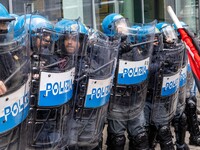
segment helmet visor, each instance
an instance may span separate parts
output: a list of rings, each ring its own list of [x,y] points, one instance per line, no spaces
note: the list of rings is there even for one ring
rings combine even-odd
[[[176,41],[177,39],[176,33],[175,33],[174,29],[170,26],[164,26],[166,27],[162,28],[162,31],[164,35],[165,41],[168,43],[172,43]]]
[[[120,18],[122,19],[118,19],[115,23],[115,26],[116,32],[122,34],[127,35],[128,31],[128,27],[127,29],[128,25],[127,20],[124,18]]]

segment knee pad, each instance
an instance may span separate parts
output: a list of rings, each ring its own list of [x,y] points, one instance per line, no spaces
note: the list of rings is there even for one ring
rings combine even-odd
[[[187,117],[185,113],[183,113],[180,118],[179,122],[181,126],[186,126],[187,124]]]
[[[166,150],[170,150],[168,149],[173,150],[174,150],[174,147],[172,139],[172,134],[169,127],[168,126],[164,126],[160,128],[158,134],[159,141],[160,143],[161,149]]]
[[[160,128],[158,132],[158,137],[160,142],[164,142],[164,143],[172,140],[172,134],[169,127],[168,126],[164,126]]]
[[[175,128],[175,129],[181,127],[186,127],[187,125],[187,117],[185,113],[184,112],[179,116],[177,117],[176,115],[172,121],[172,123]]]
[[[130,147],[134,147],[135,150],[145,150],[149,149],[149,145],[148,136],[146,132],[142,132],[137,135],[133,137],[129,136],[129,150],[130,148]]]
[[[167,126],[162,126],[159,130],[159,135],[162,136],[163,136],[169,133],[170,131],[169,127]]]
[[[129,136],[129,139],[131,143],[138,144],[143,143],[147,141],[148,141],[148,137],[146,132],[141,132],[143,133],[140,133],[137,135],[133,137]]]
[[[120,146],[118,147],[123,146],[124,146],[126,141],[126,139],[125,135],[116,136],[114,135],[109,135],[107,139],[107,140],[106,144],[111,147],[115,147]]]
[[[187,98],[186,101],[186,107],[189,107],[187,108],[192,109],[196,108],[196,97],[194,96],[190,98]]]

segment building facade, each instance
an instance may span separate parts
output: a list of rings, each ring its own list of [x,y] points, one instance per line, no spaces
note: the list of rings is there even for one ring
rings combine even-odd
[[[0,0],[0,4],[1,2],[8,9],[10,13],[14,13],[20,15],[25,13],[25,12],[29,13],[38,12],[43,15],[47,17],[51,21],[55,22],[62,18],[75,19],[80,17],[82,21],[88,26],[92,27],[95,29],[101,29],[101,23],[103,18],[107,15],[111,13],[119,13],[123,15],[128,18],[130,22],[139,23],[145,22],[145,23],[153,21],[156,18],[159,22],[164,21],[171,23],[173,23],[166,9],[168,5],[172,6],[180,20],[186,23],[199,35],[199,17],[199,13],[200,8],[199,4],[199,0],[10,0],[4,1],[6,0]]]

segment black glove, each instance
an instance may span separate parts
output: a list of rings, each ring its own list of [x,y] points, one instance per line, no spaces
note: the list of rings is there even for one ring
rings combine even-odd
[[[129,43],[126,41],[122,42],[121,43],[119,53],[123,54],[124,53],[130,52],[133,48],[134,47],[132,43]]]

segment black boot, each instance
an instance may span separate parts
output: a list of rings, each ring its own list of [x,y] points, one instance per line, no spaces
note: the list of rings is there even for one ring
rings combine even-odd
[[[196,110],[196,97],[194,96],[190,98],[187,98],[186,101],[186,113],[188,120],[187,118],[188,122],[188,129],[190,133],[189,144],[192,145],[200,146],[200,131],[198,121]]]
[[[182,113],[182,115],[180,116],[175,116],[173,120],[174,128],[175,129],[176,143],[177,150],[189,150],[189,148],[187,144],[185,142],[185,137],[187,129],[187,118],[185,114],[186,113]]]
[[[176,143],[176,150],[190,150],[190,149],[186,143],[185,143],[182,145],[180,145]]]
[[[148,137],[146,132],[141,132],[143,133],[140,133],[134,137],[130,137],[129,135],[129,150],[149,150]]]
[[[170,130],[169,126],[162,126],[164,127],[160,127],[158,133],[158,137],[161,149],[162,150],[175,150],[174,145],[172,139],[172,134]]]

